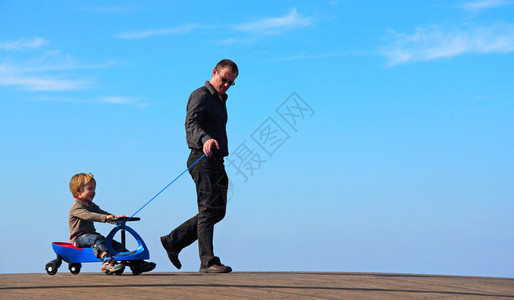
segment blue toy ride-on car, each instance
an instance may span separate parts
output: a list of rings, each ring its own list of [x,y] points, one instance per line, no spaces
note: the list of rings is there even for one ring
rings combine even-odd
[[[139,221],[140,218],[121,217],[112,219],[109,221],[117,222],[117,226],[111,230],[109,234],[105,239],[105,244],[114,258],[125,266],[130,266],[133,275],[137,275],[142,272],[137,268],[137,263],[150,258],[148,248],[140,236],[131,228],[125,224],[128,221]],[[75,275],[80,273],[81,263],[92,262],[101,262],[101,259],[96,257],[91,248],[80,248],[75,246],[71,243],[65,242],[53,242],[52,246],[57,258],[46,264],[45,269],[48,275],[52,275],[56,274],[63,261],[69,264],[68,268],[71,273]],[[125,237],[127,231],[136,239],[138,245],[136,249],[132,251],[126,250],[126,241]],[[118,231],[120,231],[121,238],[121,252],[113,248],[113,238]],[[115,272],[116,275],[121,275],[125,267]],[[108,275],[114,274],[109,271],[104,271]]]

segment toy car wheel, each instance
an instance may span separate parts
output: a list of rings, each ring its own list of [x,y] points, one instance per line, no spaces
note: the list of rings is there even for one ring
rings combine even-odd
[[[54,275],[56,274],[58,270],[58,267],[53,261],[46,264],[45,269],[48,275]]]
[[[111,272],[107,270],[104,272],[106,275],[113,275],[113,272]]]
[[[62,261],[59,256],[58,258],[55,259],[46,264],[45,269],[48,275],[55,275],[57,272],[59,267],[61,266]]]
[[[122,275],[124,271],[125,267],[123,267],[123,268],[114,272],[116,275]]]
[[[70,272],[74,275],[76,275],[80,273],[81,268],[81,264],[79,263],[71,263],[68,268]]]

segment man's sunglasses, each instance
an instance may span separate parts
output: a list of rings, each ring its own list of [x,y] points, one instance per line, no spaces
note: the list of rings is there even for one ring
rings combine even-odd
[[[223,77],[219,72],[218,70],[217,73],[220,77],[222,81],[222,83],[225,83],[223,84],[227,83],[231,86],[235,85],[235,82],[234,81],[230,81],[224,78]]]

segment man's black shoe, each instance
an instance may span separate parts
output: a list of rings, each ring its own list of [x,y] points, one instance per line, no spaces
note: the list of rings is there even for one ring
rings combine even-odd
[[[133,275],[138,275],[144,272],[148,272],[153,270],[156,266],[156,264],[152,262],[140,261],[134,261],[130,267],[132,271]]]
[[[161,239],[161,242],[167,253],[168,257],[174,266],[178,269],[180,269],[182,265],[178,258],[178,252],[175,252],[169,244],[167,240],[167,236],[163,236],[159,239]]]
[[[207,268],[200,268],[199,272],[204,273],[228,273],[232,272],[232,271],[231,267],[223,265],[213,265]]]

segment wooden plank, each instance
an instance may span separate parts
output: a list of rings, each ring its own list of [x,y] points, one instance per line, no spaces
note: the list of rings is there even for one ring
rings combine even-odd
[[[0,299],[17,299],[74,298],[83,299],[104,296],[115,299],[127,298],[134,299],[163,299],[167,298],[180,299],[306,299],[439,299],[514,299],[514,278],[447,276],[403,274],[358,273],[281,272],[235,272],[228,274],[172,273],[148,273],[133,277],[129,272],[120,276],[114,275],[108,276],[101,273],[84,273],[73,275],[63,270],[53,276],[42,274],[0,274]]]

